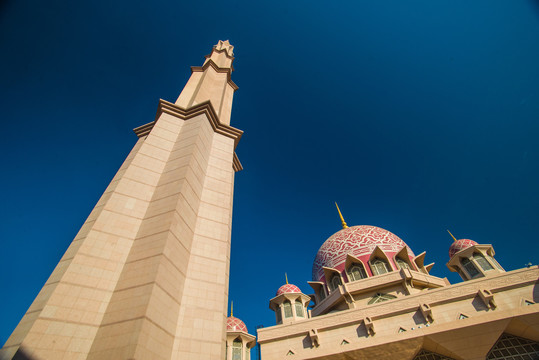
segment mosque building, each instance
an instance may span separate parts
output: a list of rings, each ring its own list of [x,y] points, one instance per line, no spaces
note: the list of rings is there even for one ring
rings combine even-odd
[[[218,41],[202,65],[191,68],[191,76],[175,102],[159,101],[156,119],[135,129],[138,140],[32,304],[0,351],[0,360],[106,360],[131,359],[144,360],[191,359],[210,360],[255,360],[254,349],[260,350],[262,359],[317,359],[338,360],[375,359],[424,360],[539,359],[539,268],[535,266],[506,272],[495,259],[493,246],[466,239],[456,240],[450,246],[447,267],[461,276],[464,282],[454,284],[430,274],[433,264],[425,264],[426,252],[417,254],[395,234],[375,226],[348,226],[341,215],[342,229],[331,236],[321,245],[313,264],[310,290],[286,282],[269,301],[269,309],[275,313],[275,326],[258,329],[257,336],[250,334],[244,322],[231,314],[227,318],[233,192],[235,172],[243,169],[235,151],[243,132],[230,125],[233,94],[238,88],[232,80],[233,46],[227,41]]]
[[[495,259],[493,246],[466,239],[454,240],[450,247],[447,267],[461,276],[464,282],[456,284],[430,274],[433,263],[425,265],[426,251],[416,255],[406,243],[390,231],[374,226],[361,225],[348,227],[339,210],[343,228],[328,238],[318,250],[312,267],[311,295],[306,295],[297,286],[287,283],[278,289],[275,297],[269,301],[269,308],[275,312],[275,326],[258,329],[258,339],[263,359],[326,359],[330,360],[381,359],[443,360],[452,359],[539,359],[539,310],[536,304],[539,300],[539,270],[537,266],[506,272]]]

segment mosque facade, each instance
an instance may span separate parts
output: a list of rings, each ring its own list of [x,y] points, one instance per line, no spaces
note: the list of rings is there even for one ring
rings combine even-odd
[[[341,215],[343,229],[330,236],[320,247],[313,264],[309,295],[302,292],[299,287],[288,283],[279,288],[275,297],[270,300],[269,307],[275,314],[276,325],[258,330],[258,342],[261,348],[262,359],[396,359],[424,360],[475,359],[539,359],[539,312],[537,302],[539,298],[539,267],[533,266],[508,272],[496,261],[493,246],[489,244],[480,244],[468,239],[455,239],[449,248],[447,267],[461,276],[463,281],[452,285],[447,279],[434,276],[429,273],[433,265],[425,263],[426,251],[416,255],[406,243],[393,233],[375,226],[347,226]]]
[[[160,100],[156,120],[135,129],[138,141],[36,298],[0,352],[0,359],[179,359],[248,360],[257,358],[252,350],[259,344],[262,359],[326,359],[330,360],[385,359],[433,360],[456,359],[539,359],[539,268],[535,266],[506,272],[496,260],[493,246],[466,239],[454,240],[449,249],[447,267],[464,280],[456,285],[429,273],[433,265],[425,262],[426,252],[417,253],[395,234],[375,226],[348,226],[341,215],[342,228],[322,243],[313,263],[311,289],[305,293],[297,286],[286,282],[269,301],[269,311],[275,312],[275,325],[259,329],[255,338],[239,318],[227,314],[234,173],[243,169],[234,151],[243,132],[230,125],[232,99],[237,87],[231,79],[234,47],[227,41],[219,41],[200,67],[192,67],[192,75],[175,103]]]

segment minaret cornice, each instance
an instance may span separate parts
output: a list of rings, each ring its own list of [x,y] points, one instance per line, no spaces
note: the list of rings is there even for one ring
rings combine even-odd
[[[210,58],[213,53],[214,52],[219,54],[221,53],[225,53],[226,57],[231,60],[233,60],[236,58],[233,56],[229,55],[228,51],[225,49],[217,49],[216,46],[214,46],[211,54],[205,55],[205,58],[208,59]]]
[[[234,91],[238,90],[239,87],[233,82],[231,78],[231,74],[234,68],[230,68],[220,67],[212,60],[210,59],[205,62],[203,66],[192,66],[191,69],[192,73],[195,72],[203,72],[210,67],[216,71],[218,73],[227,73],[227,82],[234,90]]]
[[[160,99],[156,116],[154,121],[136,128],[133,130],[139,138],[143,137],[149,134],[158,120],[161,114],[165,113],[183,120],[188,120],[202,114],[205,114],[214,132],[225,136],[234,139],[234,148],[236,147],[244,131],[225,124],[221,123],[210,101],[206,101],[186,109],[162,99]],[[234,152],[233,163],[233,169],[237,172],[243,169],[238,157]]]

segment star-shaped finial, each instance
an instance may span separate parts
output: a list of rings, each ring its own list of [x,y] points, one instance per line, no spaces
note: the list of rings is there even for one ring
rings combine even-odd
[[[229,40],[224,40],[226,41],[219,40],[218,44],[215,46],[217,50],[225,50],[229,56],[233,56],[233,50],[234,46],[232,46],[229,42]]]

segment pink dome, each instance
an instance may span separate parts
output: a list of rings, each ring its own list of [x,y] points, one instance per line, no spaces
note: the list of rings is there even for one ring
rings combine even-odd
[[[276,294],[277,296],[286,293],[301,293],[301,290],[296,286],[292,284],[287,284],[283,285],[278,289]]]
[[[244,322],[238,318],[231,316],[227,318],[227,331],[240,331],[248,333],[247,328]]]
[[[312,275],[313,281],[323,281],[324,277],[323,267],[334,268],[342,272],[344,270],[347,254],[349,254],[361,260],[366,264],[374,249],[378,246],[386,255],[391,260],[407,244],[393,233],[378,227],[365,225],[360,226],[354,226],[343,229],[334,234],[326,240],[320,248],[316,256],[313,264]],[[413,262],[414,254],[408,246],[408,254]]]
[[[452,243],[449,249],[449,257],[451,258],[458,252],[465,249],[477,244],[478,243],[474,241],[469,239],[460,239]]]

